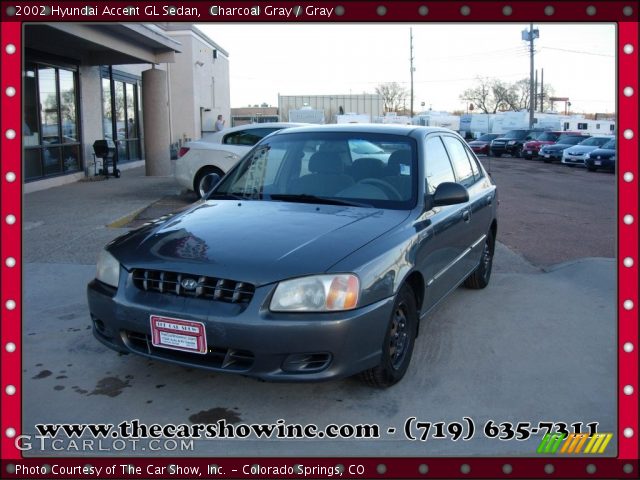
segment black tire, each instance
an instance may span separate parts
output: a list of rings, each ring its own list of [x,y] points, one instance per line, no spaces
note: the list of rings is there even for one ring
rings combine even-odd
[[[472,289],[483,289],[488,285],[490,280],[495,247],[495,239],[492,231],[489,229],[484,245],[480,263],[476,269],[464,280],[464,287]]]
[[[492,151],[492,156],[500,158],[498,157],[501,157],[502,153],[496,153]]]
[[[219,169],[215,167],[208,166],[202,168],[196,175],[194,181],[194,191],[198,199],[202,198],[202,197],[206,192],[202,192],[202,182],[206,175],[214,173],[219,175],[221,178],[225,174]]]
[[[523,157],[523,148],[518,146],[515,152],[514,157],[521,158]]]
[[[547,158],[543,158],[544,163],[552,163],[552,160]]]
[[[401,288],[396,296],[384,340],[380,364],[361,373],[362,380],[370,386],[381,388],[387,388],[399,382],[404,376],[410,363],[415,340],[417,334],[418,318],[416,299],[413,291],[410,286],[405,284]]]

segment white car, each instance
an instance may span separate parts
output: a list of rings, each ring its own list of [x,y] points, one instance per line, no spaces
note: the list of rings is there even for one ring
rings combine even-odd
[[[205,134],[201,140],[188,142],[180,149],[179,156],[175,163],[175,177],[180,185],[195,192],[199,199],[206,193],[202,184],[205,175],[212,173],[222,176],[242,158],[259,140],[273,132],[284,128],[303,125],[298,123],[278,122],[272,123],[256,123],[229,128],[219,132]]]
[[[561,163],[571,166],[578,165],[585,166],[585,161],[589,152],[601,147],[613,138],[613,136],[592,136],[576,145],[568,148],[563,151]]]

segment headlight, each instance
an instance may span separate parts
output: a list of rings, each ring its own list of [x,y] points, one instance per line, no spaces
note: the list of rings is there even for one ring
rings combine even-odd
[[[513,145],[517,142],[514,140],[512,140],[508,142],[509,145]]]
[[[120,266],[119,262],[106,250],[102,250],[99,255],[97,263],[97,268],[96,279],[106,284],[117,287],[118,285]]]
[[[590,159],[590,156],[588,152],[586,155],[585,153],[584,159],[587,160],[585,159]]]
[[[354,309],[357,305],[359,293],[359,278],[352,274],[340,274],[336,275],[322,275],[305,277],[279,282],[270,304],[270,311],[306,311],[310,312],[341,311]]]

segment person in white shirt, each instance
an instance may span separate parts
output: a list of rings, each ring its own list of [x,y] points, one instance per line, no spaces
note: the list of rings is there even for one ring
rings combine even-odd
[[[218,115],[217,120],[215,123],[215,131],[220,131],[224,129],[225,124],[225,120],[224,120],[222,115]]]

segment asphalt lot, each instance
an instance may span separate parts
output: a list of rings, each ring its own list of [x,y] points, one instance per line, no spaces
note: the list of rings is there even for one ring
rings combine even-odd
[[[380,424],[384,435],[378,440],[200,440],[188,451],[152,450],[144,445],[76,451],[32,450],[24,455],[88,455],[301,456],[404,456],[533,455],[542,435],[524,441],[499,441],[478,433],[467,442],[431,439],[426,442],[406,440],[402,433],[404,421],[411,416],[424,421],[460,421],[467,415],[480,427],[489,420],[517,422],[599,422],[599,432],[616,432],[616,425],[615,176],[506,157],[484,161],[500,188],[500,224],[492,284],[483,291],[457,290],[422,327],[408,374],[401,383],[386,391],[370,389],[353,378],[316,384],[279,384],[179,367],[131,355],[119,355],[103,347],[91,335],[84,287],[95,273],[94,260],[101,245],[143,219],[187,203],[194,197],[182,194],[172,178],[144,178],[140,169],[126,172],[121,179],[76,184],[26,195],[23,202],[23,433],[34,433],[34,423],[115,423],[135,419],[148,423],[213,423],[223,418],[231,423],[273,423],[279,419],[299,424]],[[613,441],[606,454],[616,455]]]

